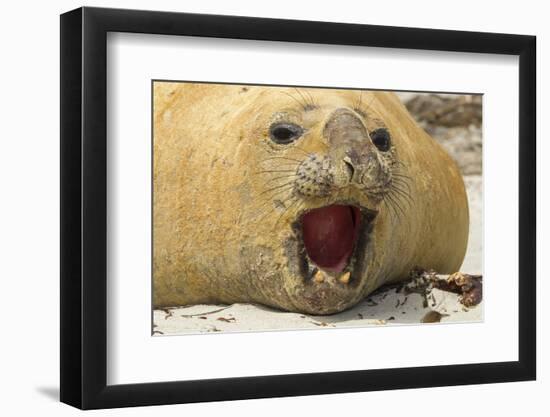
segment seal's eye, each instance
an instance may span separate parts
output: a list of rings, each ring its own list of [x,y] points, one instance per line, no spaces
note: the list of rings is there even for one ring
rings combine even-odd
[[[303,133],[303,128],[295,124],[289,123],[275,123],[270,126],[269,132],[271,140],[278,144],[287,144],[291,143],[300,137]]]
[[[379,128],[370,133],[370,136],[373,143],[380,151],[385,152],[389,150],[391,144],[390,135],[387,129],[383,128]]]

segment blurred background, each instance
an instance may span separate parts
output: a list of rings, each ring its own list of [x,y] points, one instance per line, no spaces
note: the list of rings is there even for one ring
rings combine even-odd
[[[397,94],[421,127],[444,147],[457,163],[463,175],[468,195],[470,215],[470,227],[468,249],[461,271],[474,274],[482,274],[483,270],[482,263],[482,149],[482,95],[466,95],[419,93],[401,92]]]

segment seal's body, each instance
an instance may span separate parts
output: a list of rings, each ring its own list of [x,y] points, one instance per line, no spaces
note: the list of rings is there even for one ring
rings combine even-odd
[[[154,82],[153,302],[156,307],[209,303],[253,302],[288,310],[317,314],[329,314],[349,308],[381,285],[406,278],[411,269],[417,267],[448,273],[458,270],[465,255],[468,233],[468,209],[464,183],[456,165],[441,147],[417,125],[394,93],[327,89],[301,89],[276,87]]]

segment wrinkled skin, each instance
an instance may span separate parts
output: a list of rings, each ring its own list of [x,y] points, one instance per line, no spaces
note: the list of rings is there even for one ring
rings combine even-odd
[[[153,304],[157,307],[209,303],[252,302],[292,311],[319,314],[331,314],[349,308],[383,284],[405,279],[412,268],[419,267],[449,274],[459,269],[466,251],[469,219],[464,183],[456,165],[441,147],[419,127],[393,93],[326,89],[305,89],[157,82],[154,86],[154,105]],[[305,213],[334,204],[344,204],[359,208],[362,218],[353,253],[344,271],[323,271],[321,279],[312,279],[311,261],[304,248],[302,222]],[[287,144],[274,143],[273,128],[282,124],[300,127],[299,137]],[[382,131],[391,139],[390,146],[377,136]]]

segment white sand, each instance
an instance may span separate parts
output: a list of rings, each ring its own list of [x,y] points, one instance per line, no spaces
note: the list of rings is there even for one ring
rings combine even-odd
[[[402,292],[397,293],[395,288],[390,288],[369,297],[351,309],[344,312],[328,316],[316,316],[278,311],[264,306],[245,304],[235,304],[230,306],[208,305],[198,305],[154,311],[154,335],[187,334],[217,332],[235,332],[345,327],[361,327],[368,326],[417,324],[427,320],[440,319],[440,323],[482,321],[483,302],[473,308],[467,308],[460,304],[456,294],[435,289],[431,293],[433,297],[425,308],[423,305],[424,297],[415,293],[408,295]],[[468,250],[461,271],[472,274],[482,274],[482,201],[481,196],[482,182],[480,176],[469,176],[465,178],[470,207],[470,232]]]
[[[436,302],[430,302],[427,307],[423,307],[423,297],[418,294],[397,294],[393,288],[368,298],[353,308],[344,312],[328,316],[316,316],[278,311],[262,306],[247,304],[236,304],[229,306],[202,305],[154,311],[154,335],[185,334],[219,332],[235,332],[325,328],[417,324],[425,320],[432,321],[434,316],[442,323],[481,321],[483,308],[481,304],[469,310],[460,304],[456,294],[434,289],[432,293]],[[442,315],[437,315],[435,311]]]

